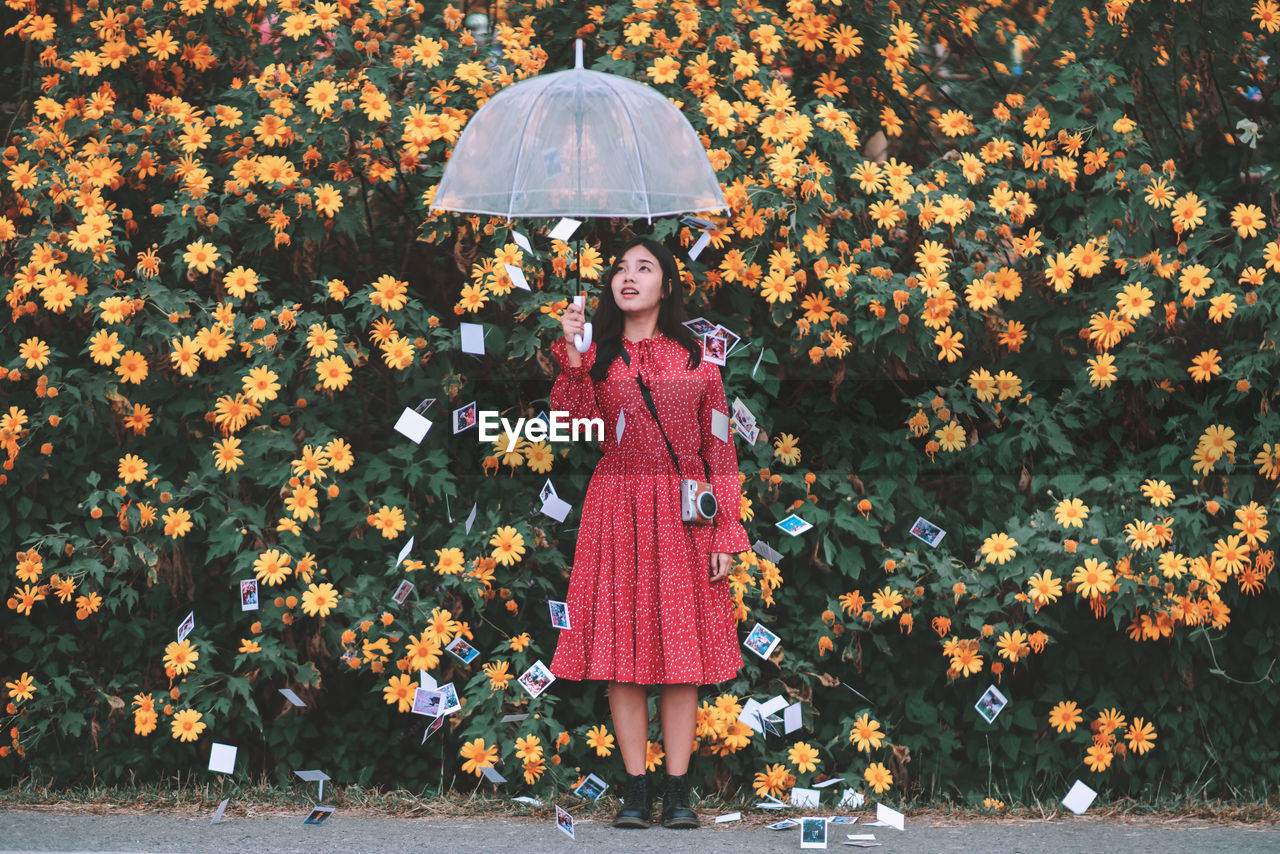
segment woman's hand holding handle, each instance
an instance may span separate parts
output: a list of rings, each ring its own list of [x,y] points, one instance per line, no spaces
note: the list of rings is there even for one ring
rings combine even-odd
[[[582,364],[581,351],[577,349],[575,339],[582,335],[586,325],[584,321],[584,309],[581,298],[575,298],[562,314],[561,323],[566,343],[567,356],[569,364],[575,368]]]

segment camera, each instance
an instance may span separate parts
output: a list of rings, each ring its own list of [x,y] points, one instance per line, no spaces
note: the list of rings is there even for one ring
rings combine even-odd
[[[712,523],[717,512],[717,503],[710,483],[693,479],[680,479],[680,496],[681,518],[684,523],[707,524]]]

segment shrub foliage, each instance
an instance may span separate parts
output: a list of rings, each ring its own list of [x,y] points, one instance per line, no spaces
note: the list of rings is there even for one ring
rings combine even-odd
[[[546,408],[559,315],[581,280],[596,290],[614,247],[636,230],[688,248],[700,234],[676,220],[588,222],[577,246],[548,239],[548,223],[429,212],[433,189],[467,118],[501,87],[572,64],[574,37],[585,39],[588,67],[645,81],[679,105],[703,140],[729,202],[697,261],[682,258],[689,309],[743,337],[723,370],[726,388],[759,418],[761,439],[738,441],[745,525],[783,557],[740,554],[731,580],[744,635],[758,620],[783,639],[769,661],[752,655],[736,680],[703,691],[694,774],[727,794],[746,786],[775,794],[834,775],[885,798],[1056,798],[1075,776],[1112,795],[1227,794],[1277,779],[1276,596],[1269,528],[1280,470],[1276,171],[1276,3],[1001,4],[752,0],[499,3],[492,33],[471,33],[459,7],[394,1],[7,2],[6,52],[16,61],[0,180],[0,285],[8,309],[0,344],[0,524],[6,701],[0,775],[64,780],[202,769],[213,740],[241,746],[240,772],[285,779],[295,767],[323,767],[340,783],[468,786],[488,763],[536,790],[622,772],[599,685],[560,682],[532,701],[513,678],[555,650],[545,602],[565,594],[577,515],[560,524],[538,512],[544,479],[577,508],[597,452],[524,441],[512,452],[451,429],[449,413],[467,403],[525,418]],[[427,742],[408,704],[419,669],[456,686],[463,704]],[[737,719],[744,702],[781,694],[804,705],[801,732],[760,735]],[[391,430],[401,411],[431,397],[434,428],[419,446]],[[460,321],[484,323],[486,356],[461,352]],[[989,683],[1011,700],[991,724],[974,707]],[[918,516],[947,531],[933,548],[908,533]],[[261,609],[242,612],[239,581],[259,579]],[[468,666],[443,649],[460,636],[481,652]],[[773,524],[794,511],[814,526],[792,538]],[[515,289],[503,264],[520,265],[533,290]],[[173,633],[190,611],[196,628],[181,645]],[[402,607],[390,597],[405,579],[415,590]],[[534,254],[515,246],[513,226],[533,239]]]

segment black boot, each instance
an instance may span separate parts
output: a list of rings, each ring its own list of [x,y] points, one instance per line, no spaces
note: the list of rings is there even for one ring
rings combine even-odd
[[[664,827],[676,829],[687,829],[699,827],[699,822],[697,815],[690,807],[687,775],[675,775],[667,774],[663,802],[662,818]]]
[[[652,806],[652,791],[648,775],[642,772],[638,775],[627,775],[627,781],[624,793],[624,800],[616,815],[613,826],[619,828],[647,828],[651,826]]]

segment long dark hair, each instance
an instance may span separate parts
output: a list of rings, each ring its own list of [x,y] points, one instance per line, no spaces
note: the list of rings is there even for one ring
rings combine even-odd
[[[589,373],[594,381],[603,381],[610,367],[622,350],[622,335],[625,316],[615,301],[612,289],[612,281],[617,272],[617,262],[634,246],[642,246],[656,258],[662,271],[665,294],[660,303],[657,326],[660,331],[689,351],[688,370],[695,370],[701,362],[702,349],[699,341],[683,323],[687,318],[683,303],[683,286],[675,256],[666,246],[648,237],[640,236],[632,239],[617,252],[614,263],[604,278],[604,286],[592,319],[597,352],[594,363]]]

